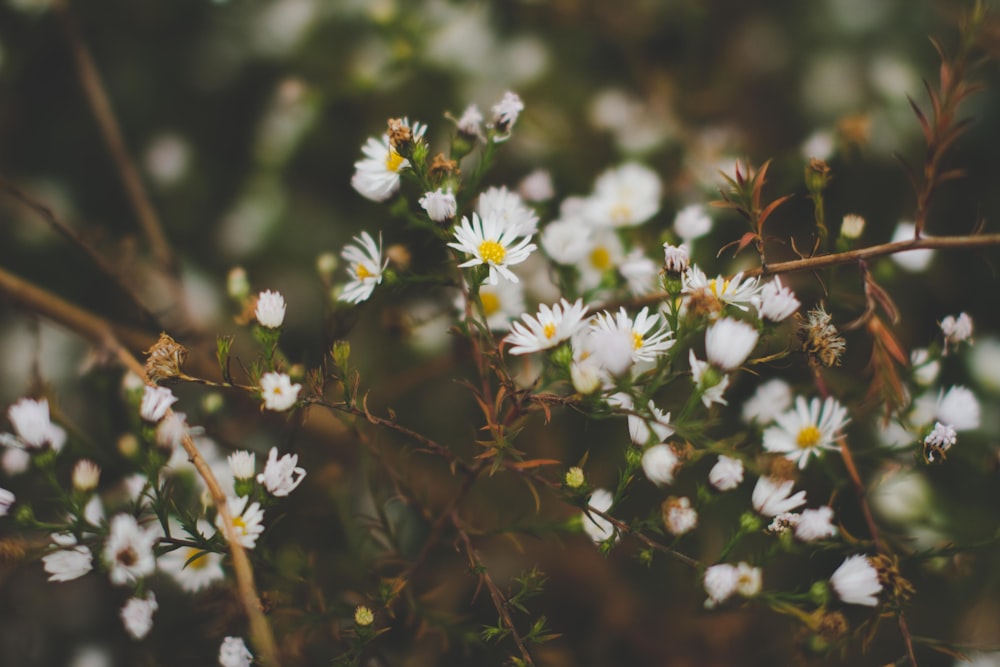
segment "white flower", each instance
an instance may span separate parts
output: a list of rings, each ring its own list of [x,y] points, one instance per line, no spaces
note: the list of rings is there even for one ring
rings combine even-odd
[[[388,134],[383,134],[381,140],[371,137],[362,148],[365,158],[355,163],[355,172],[351,181],[352,187],[363,196],[373,201],[384,201],[393,195],[400,187],[400,172],[410,167],[410,163],[391,146]],[[420,141],[427,127],[416,122],[411,130],[414,141]],[[408,121],[402,121],[408,125]]]
[[[753,597],[759,594],[762,588],[762,572],[760,568],[752,566],[745,562],[741,562],[736,565],[737,582],[735,588],[736,592],[745,598]]]
[[[638,446],[642,447],[649,443],[651,432],[655,437],[656,443],[663,443],[675,430],[669,425],[670,413],[665,413],[657,408],[651,399],[647,406],[653,418],[652,420],[648,420],[638,415],[632,414],[628,415],[628,425],[631,441]]]
[[[586,311],[582,299],[578,299],[572,304],[562,298],[560,302],[550,307],[544,304],[540,305],[539,311],[535,317],[524,313],[522,317],[523,323],[517,320],[511,324],[511,332],[504,340],[512,346],[509,353],[517,355],[535,352],[551,348],[570,338],[584,326],[583,317]]]
[[[828,505],[813,509],[805,509],[798,515],[798,519],[794,527],[794,533],[796,538],[804,542],[810,542],[834,536],[837,534],[837,529],[833,524],[833,510]]]
[[[239,543],[246,549],[253,549],[259,536],[264,530],[263,520],[264,512],[259,503],[254,502],[247,505],[249,499],[246,495],[238,497],[228,497],[227,502],[229,511],[232,516],[235,535]],[[216,524],[220,532],[225,535],[221,513],[216,518]]]
[[[6,489],[0,488],[0,517],[7,516],[9,513],[10,508],[14,503],[16,499],[15,495],[10,491]]]
[[[583,256],[573,263],[580,276],[580,288],[584,290],[591,290],[601,285],[606,273],[619,267],[624,258],[624,247],[618,235],[612,228],[594,228],[583,234],[583,239],[587,241]]]
[[[118,514],[111,519],[109,536],[105,544],[103,556],[108,569],[111,582],[115,584],[131,584],[152,573],[155,569],[156,563],[152,548],[157,539],[155,532],[140,527],[134,516],[127,514]]]
[[[782,480],[762,475],[758,480],[752,494],[752,505],[757,512],[764,516],[772,517],[790,512],[804,505],[806,501],[806,494],[803,489],[790,496],[794,484],[793,480]]]
[[[25,446],[35,449],[50,445],[54,451],[59,451],[65,442],[66,434],[62,428],[51,423],[47,399],[36,400],[28,398],[22,398],[8,408],[8,417],[15,432]]]
[[[191,592],[197,592],[209,586],[215,582],[223,580],[225,575],[222,566],[222,555],[214,552],[204,551],[195,547],[185,546],[163,554],[158,560],[159,567],[173,578],[184,591]],[[203,537],[213,530],[210,524],[204,520],[199,520],[197,526],[199,537]]]
[[[706,568],[703,578],[703,583],[708,599],[705,603],[706,608],[712,608],[725,601],[735,593],[739,579],[739,574],[736,567],[727,563],[721,563]]]
[[[257,303],[255,310],[255,317],[260,324],[265,327],[275,329],[281,327],[284,319],[286,308],[286,304],[282,295],[276,291],[267,290],[259,293]]]
[[[678,463],[678,459],[672,448],[666,444],[659,444],[651,447],[644,452],[641,461],[643,470],[649,480],[659,486],[672,484],[674,480],[674,473]]]
[[[480,137],[482,132],[483,115],[475,104],[470,104],[464,111],[462,115],[457,121],[456,126],[459,132],[463,134],[476,137]]]
[[[159,445],[167,449],[171,449],[180,448],[185,435],[203,435],[204,429],[200,427],[192,427],[187,424],[186,418],[186,414],[181,412],[171,412],[162,419],[157,426],[156,435],[156,440]]]
[[[916,348],[911,351],[910,358],[910,363],[914,380],[920,385],[925,387],[933,384],[936,380],[940,371],[940,361],[937,359],[931,359],[928,348]]]
[[[522,284],[508,281],[499,281],[495,286],[485,283],[480,286],[478,294],[486,320],[487,325],[492,331],[509,330],[511,322],[525,311],[524,288]],[[459,309],[464,309],[464,301],[460,293],[456,304]]]
[[[858,554],[847,557],[830,578],[830,585],[844,603],[868,606],[876,606],[878,602],[877,595],[882,591],[882,585],[879,581],[878,572],[865,556]]]
[[[850,240],[854,240],[860,237],[864,230],[866,223],[865,219],[861,216],[856,214],[848,214],[843,217],[840,234],[844,237]]]
[[[707,291],[716,297],[720,303],[733,306],[745,312],[758,296],[759,292],[758,280],[756,278],[744,280],[742,272],[738,273],[731,278],[720,276],[710,279],[697,266],[692,266],[684,275],[684,284],[683,293],[688,294],[700,291]]]
[[[593,193],[588,199],[584,211],[586,218],[595,226],[627,227],[642,224],[651,218],[659,211],[662,185],[658,175],[648,168],[637,163],[628,163],[604,172],[596,179]]]
[[[298,455],[286,454],[279,459],[277,448],[273,446],[270,450],[264,472],[257,476],[257,481],[265,486],[270,493],[277,497],[285,497],[301,483],[307,473],[303,468],[297,466]]]
[[[766,529],[766,532],[777,535],[783,534],[788,531],[793,529],[797,525],[801,518],[799,514],[794,512],[786,512],[775,516],[772,521]]]
[[[17,446],[6,447],[0,460],[0,465],[7,476],[14,476],[23,473],[29,468],[31,460],[31,455],[17,443]],[[1,437],[6,434],[0,434],[0,439]]]
[[[519,96],[515,93],[511,91],[506,91],[500,101],[492,107],[493,117],[493,125],[500,133],[504,134],[509,133],[518,118],[520,112],[524,110],[524,105]],[[500,141],[500,138],[495,138],[494,141]]]
[[[609,376],[621,377],[633,366],[634,339],[631,332],[616,327],[609,329],[588,328],[573,339],[574,363],[589,375],[596,374],[600,382],[605,383]]]
[[[593,514],[584,513],[582,525],[585,531],[594,542],[601,542],[610,538],[615,534],[614,526],[604,518]],[[591,496],[589,503],[589,507],[602,512],[606,512],[610,509],[613,502],[613,496],[611,492],[605,489],[596,489]]]
[[[655,362],[660,354],[664,353],[674,345],[675,341],[670,339],[673,334],[664,322],[661,323],[659,313],[649,314],[649,307],[644,307],[634,319],[630,318],[624,308],[620,308],[619,312],[614,316],[606,311],[597,314],[594,318],[591,326],[596,329],[608,331],[616,329],[631,335],[632,339],[632,354],[633,362]]]
[[[430,219],[436,222],[444,222],[454,217],[457,210],[457,202],[451,187],[445,191],[439,188],[432,192],[426,192],[422,198],[418,202],[422,208],[426,211]]]
[[[799,309],[801,303],[790,289],[782,284],[780,278],[776,277],[762,286],[759,294],[754,301],[759,317],[776,322],[785,320]]]
[[[580,218],[572,216],[566,216],[547,224],[541,234],[540,243],[545,253],[556,263],[569,266],[575,266],[585,258],[593,245],[591,240],[592,232]]]
[[[85,459],[81,459],[74,466],[71,477],[73,488],[80,492],[88,492],[97,488],[99,482],[101,470],[99,466],[92,461]]]
[[[947,316],[941,321],[940,326],[942,332],[945,338],[945,348],[947,352],[948,344],[956,345],[967,340],[971,342],[973,330],[973,322],[970,316],[963,311],[956,317],[951,315]]]
[[[758,386],[753,396],[744,403],[742,414],[743,421],[750,423],[755,422],[762,425],[770,423],[780,414],[786,411],[792,405],[792,392],[788,383],[778,378],[774,378]]]
[[[720,491],[728,491],[734,489],[743,481],[744,475],[744,465],[740,459],[732,458],[724,455],[720,455],[716,463],[710,471],[708,477],[708,481],[713,487]]]
[[[934,427],[930,433],[925,437],[924,442],[925,447],[929,449],[928,460],[933,461],[935,452],[947,452],[957,441],[957,432],[951,425],[943,424],[940,422],[936,422]]]
[[[86,546],[78,545],[74,536],[68,533],[54,534],[50,538],[59,548],[46,554],[42,559],[45,571],[49,574],[49,581],[62,582],[77,579],[92,570],[92,553]]]
[[[165,416],[171,405],[178,400],[169,388],[164,387],[145,385],[144,392],[140,406],[140,414],[143,419],[150,422],[157,422]]]
[[[262,375],[260,379],[260,386],[265,408],[270,410],[279,411],[287,410],[295,404],[299,392],[301,388],[300,384],[292,384],[290,378],[286,373],[268,372]]]
[[[646,256],[640,248],[634,248],[618,266],[618,270],[625,279],[630,292],[635,295],[642,295],[651,293],[655,289],[659,268],[655,262]]]
[[[224,639],[220,647],[218,660],[220,667],[250,667],[253,656],[245,644],[243,639],[239,637],[227,636]]]
[[[668,242],[663,243],[664,253],[664,268],[667,272],[676,273],[683,273],[688,270],[690,263],[690,254],[688,246],[685,243],[678,246],[673,246]]]
[[[666,529],[675,536],[679,536],[691,531],[697,526],[698,515],[695,509],[691,506],[689,498],[685,497],[676,498],[672,497],[667,500],[664,505],[663,517]]]
[[[526,206],[520,196],[504,187],[490,187],[478,197],[477,211],[482,220],[491,217],[496,218],[501,226],[506,229],[510,229],[515,236],[531,236],[536,233],[539,219],[537,215],[533,210]]]
[[[465,216],[454,231],[456,242],[449,243],[448,246],[474,257],[458,266],[464,268],[479,265],[487,265],[489,269],[488,283],[496,284],[498,280],[498,273],[508,280],[518,282],[517,276],[512,273],[508,267],[523,262],[536,248],[535,244],[530,243],[530,236],[519,239],[516,231],[504,225],[498,218],[490,217],[484,219],[474,212],[471,220]]]
[[[705,337],[706,353],[709,362],[725,371],[735,370],[743,364],[756,345],[759,335],[755,328],[745,322],[729,318],[724,318],[717,321],[707,328]]]
[[[152,617],[158,606],[154,592],[150,591],[145,598],[132,597],[124,605],[120,612],[124,627],[134,639],[141,640],[149,633],[153,624]]]
[[[930,249],[917,249],[893,253],[890,258],[898,265],[909,272],[920,272],[928,267],[933,258],[934,251]],[[915,225],[911,222],[899,222],[892,237],[890,242],[905,241],[912,241],[915,237]],[[924,238],[928,238],[925,233]]]
[[[233,299],[240,302],[249,295],[250,287],[248,276],[246,270],[242,267],[237,266],[230,269],[227,275],[227,280],[226,284],[227,294]]]
[[[381,283],[383,272],[388,264],[388,258],[383,263],[381,245],[381,235],[378,244],[366,231],[357,236],[353,237],[354,243],[346,245],[341,254],[348,263],[348,271],[350,279],[339,296],[338,300],[356,304],[368,300],[377,285]]]
[[[765,451],[784,454],[787,459],[797,462],[799,468],[804,468],[812,455],[819,457],[821,450],[836,450],[835,437],[848,421],[846,408],[833,398],[828,396],[824,401],[814,397],[808,404],[802,396],[796,398],[794,408],[776,417],[776,424],[763,432],[763,444]]]
[[[244,450],[238,450],[231,453],[227,458],[228,463],[234,479],[239,480],[248,480],[254,478],[256,473],[255,466],[255,453]]]
[[[674,232],[685,242],[689,242],[707,234],[712,228],[713,223],[704,206],[700,204],[691,204],[678,211],[673,222]]]
[[[555,196],[555,191],[551,175],[546,169],[536,169],[523,178],[520,182],[518,188],[519,193],[525,200],[533,202],[543,202],[551,199]]]
[[[939,392],[934,412],[934,418],[938,421],[950,425],[957,431],[973,430],[980,426],[980,404],[974,393],[966,387],[957,385],[952,387],[946,392]]]
[[[725,405],[729,403],[722,397],[729,385],[730,379],[728,375],[719,376],[718,372],[706,361],[698,360],[693,349],[689,351],[689,364],[691,368],[693,383],[701,395],[701,399],[706,409],[714,403]]]

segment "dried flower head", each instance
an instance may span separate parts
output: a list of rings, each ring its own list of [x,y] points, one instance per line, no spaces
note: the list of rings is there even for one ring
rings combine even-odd
[[[187,351],[185,347],[177,342],[168,334],[161,332],[159,339],[146,353],[148,355],[145,366],[145,371],[150,380],[157,383],[181,375],[181,368],[187,356]]]
[[[845,341],[831,321],[831,316],[821,305],[808,312],[808,318],[804,321],[800,321],[798,336],[803,345],[803,350],[825,367],[839,366],[845,349]]]
[[[913,584],[907,579],[902,576],[899,566],[899,557],[894,555],[879,554],[869,558],[871,565],[878,571],[878,580],[882,587],[883,593],[892,601],[901,606],[906,604],[915,592]]]
[[[387,132],[390,144],[398,153],[402,153],[409,149],[413,138],[412,132],[407,122],[403,119],[389,119],[387,122]]]
[[[432,179],[438,180],[454,174],[458,174],[460,171],[456,160],[447,159],[443,153],[439,153],[432,158],[429,168],[429,174]]]

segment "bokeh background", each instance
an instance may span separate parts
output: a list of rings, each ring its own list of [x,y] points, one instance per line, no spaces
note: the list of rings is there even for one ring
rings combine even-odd
[[[470,397],[450,379],[468,369],[455,360],[439,294],[415,288],[380,292],[356,314],[335,310],[315,267],[318,254],[340,250],[361,229],[407,245],[416,267],[437,257],[380,206],[354,193],[349,181],[362,144],[398,115],[428,123],[430,144],[446,150],[455,117],[471,102],[487,110],[507,89],[519,92],[527,107],[486,182],[513,187],[534,170],[550,171],[557,197],[542,207],[542,223],[555,217],[561,197],[586,193],[601,170],[632,158],[655,168],[666,184],[662,211],[649,226],[650,240],[662,234],[683,204],[717,199],[719,172],[740,159],[772,162],[767,193],[796,195],[774,215],[771,233],[808,241],[813,217],[801,178],[808,156],[828,156],[834,174],[826,199],[832,230],[848,212],[867,218],[862,244],[883,243],[914,210],[914,197],[898,158],[919,166],[924,144],[907,96],[926,108],[923,78],[935,82],[939,60],[930,36],[951,51],[966,3],[922,0],[690,0],[451,2],[440,0],[93,0],[72,3],[72,15],[96,62],[126,139],[180,262],[186,315],[153,264],[81,89],[64,33],[46,0],[4,0],[0,5],[0,175],[49,206],[117,267],[168,329],[194,349],[238,328],[224,284],[232,266],[244,266],[254,289],[279,289],[290,303],[282,343],[290,359],[314,366],[335,339],[348,338],[374,408],[394,408],[401,422],[448,442],[465,442],[476,418]],[[702,593],[683,566],[661,561],[647,570],[627,545],[606,560],[579,536],[502,537],[513,529],[565,521],[573,512],[555,502],[536,517],[530,495],[514,481],[490,480],[467,509],[483,529],[499,534],[483,548],[500,581],[536,562],[550,580],[536,607],[563,636],[539,650],[539,665],[668,665],[881,664],[899,657],[899,640],[888,621],[867,654],[820,656],[801,651],[795,623],[756,611],[701,612]],[[378,586],[370,570],[391,552],[410,557],[426,533],[426,516],[394,496],[391,485],[351,432],[318,414],[305,426],[262,417],[236,400],[220,414],[189,413],[224,449],[294,443],[311,475],[268,541],[284,584],[275,588],[276,604],[310,610],[309,580],[332,596],[344,615]],[[988,542],[997,532],[1000,498],[996,482],[1000,356],[997,250],[937,252],[926,273],[911,273],[885,258],[870,267],[901,308],[897,335],[907,349],[928,344],[943,316],[967,310],[977,322],[976,347],[948,361],[946,378],[973,387],[983,400],[984,426],[944,465],[906,477],[861,456],[867,478],[888,504],[885,516],[932,545]],[[221,590],[191,600],[164,592],[152,637],[139,647],[126,637],[116,618],[122,595],[94,574],[72,584],[47,584],[37,562],[0,565],[0,665],[139,665],[212,664],[219,637],[240,622],[233,595]],[[64,419],[89,438],[109,485],[129,471],[114,447],[125,427],[116,371],[102,365],[79,337],[0,302],[0,398],[5,405],[43,385],[56,394]],[[370,665],[499,664],[502,654],[472,639],[493,614],[485,594],[470,604],[475,581],[453,575],[465,565],[444,543],[418,587],[433,614],[397,623]],[[18,200],[0,193],[0,266],[110,320],[156,335],[113,284]],[[1000,101],[996,63],[988,59],[972,73],[987,87],[961,108],[973,121],[946,160],[968,176],[943,188],[931,208],[929,234],[967,234],[981,218],[992,232],[1000,215]],[[912,623],[915,633],[1000,650],[1000,569],[989,545],[921,572]],[[625,443],[622,424],[558,417],[553,425],[533,424],[525,434],[536,454],[575,463],[588,450],[594,485],[614,483]],[[304,664],[327,664],[339,644],[321,631],[329,617],[282,618],[286,649]],[[824,300],[844,321],[862,309],[859,287],[845,271],[837,290],[807,275],[792,280],[803,301]],[[722,273],[744,266],[714,252],[746,231],[739,218],[720,211],[713,232],[695,245],[702,264]],[[428,507],[439,506],[454,482],[439,461],[399,457]],[[765,573],[765,586],[794,588],[810,580],[809,567],[790,563]],[[864,351],[847,359],[835,382],[857,399]],[[747,499],[735,498],[701,520],[725,525]],[[877,445],[869,404],[857,420],[855,437]],[[391,550],[360,517],[367,511],[392,528]],[[996,23],[989,23],[978,52],[989,57],[1000,45]],[[923,651],[921,665],[951,665],[954,658]],[[181,399],[196,407],[205,393],[185,387]],[[722,527],[702,537],[708,550],[726,535]],[[791,257],[791,246],[776,246],[775,257]]]

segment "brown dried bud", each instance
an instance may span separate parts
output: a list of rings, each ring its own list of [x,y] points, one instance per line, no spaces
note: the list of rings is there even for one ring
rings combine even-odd
[[[394,267],[401,271],[407,271],[412,261],[412,255],[405,245],[396,243],[389,246],[386,250],[386,256]]]
[[[824,613],[820,612],[821,615],[816,622],[815,631],[822,639],[828,643],[835,643],[847,634],[849,627],[848,622],[842,613],[838,612]]]
[[[18,538],[5,538],[0,541],[0,563],[17,563],[22,562],[26,559],[27,553],[24,541]]]
[[[913,585],[908,579],[903,577],[899,568],[899,561],[898,556],[891,556],[884,554],[879,554],[869,558],[870,563],[877,569],[879,581],[882,585],[884,594],[898,605],[905,605],[916,591]]]
[[[408,150],[412,141],[412,131],[403,119],[388,119],[388,133],[390,145],[399,153],[404,153]]]
[[[831,323],[832,316],[826,313],[822,305],[810,311],[805,321],[799,314],[799,329],[797,334],[803,346],[803,350],[825,367],[839,366],[846,346],[845,340]]]
[[[807,188],[811,194],[815,195],[822,192],[826,187],[830,179],[830,168],[824,160],[816,158],[811,158],[805,172],[805,180]]]
[[[145,366],[145,371],[150,380],[156,383],[168,379],[176,377],[181,374],[181,368],[187,356],[187,350],[166,333],[161,333],[158,341],[146,352],[148,356]]]
[[[722,305],[717,296],[709,288],[700,288],[690,293],[688,304],[689,313],[697,317],[704,316],[714,319],[722,312]]]
[[[442,153],[438,153],[432,160],[429,169],[429,174],[433,180],[443,179],[448,176],[459,173],[458,165],[457,161],[447,159]]]
[[[844,143],[848,145],[862,146],[868,143],[871,129],[871,118],[863,114],[843,116],[837,123],[837,129]]]
[[[769,476],[781,480],[792,480],[796,479],[797,473],[797,465],[795,461],[782,457],[771,458]]]

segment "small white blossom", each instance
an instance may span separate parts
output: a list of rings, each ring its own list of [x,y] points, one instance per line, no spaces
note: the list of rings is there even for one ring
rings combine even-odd
[[[799,468],[804,468],[812,455],[819,457],[821,450],[833,450],[837,448],[835,441],[837,434],[849,421],[846,408],[830,396],[822,401],[815,397],[807,403],[802,396],[796,398],[795,405],[793,409],[776,417],[776,425],[766,429],[763,434],[763,444],[765,451],[784,454],[787,459],[797,462]]]
[[[822,539],[833,537],[837,534],[837,528],[833,524],[833,509],[828,506],[822,506],[818,508],[802,510],[794,527],[794,533],[796,538],[804,542],[810,542]]]
[[[865,219],[859,215],[853,214],[848,214],[843,217],[840,234],[844,237],[850,240],[854,240],[860,237],[864,230],[866,223]]]
[[[550,307],[544,304],[540,305],[538,314],[533,317],[527,314],[522,315],[522,321],[516,321],[511,324],[511,332],[503,339],[512,346],[509,353],[516,355],[526,354],[552,348],[576,334],[585,325],[583,319],[586,309],[581,298],[572,304],[561,298],[560,302]]]
[[[140,414],[143,419],[150,422],[158,422],[164,417],[170,408],[178,399],[169,388],[156,386],[152,386],[146,385],[140,406]]]
[[[688,270],[690,263],[690,254],[688,246],[685,243],[678,246],[673,246],[668,242],[663,243],[664,253],[664,269],[669,272],[674,273],[683,273]]]
[[[68,533],[62,534],[52,534],[51,539],[59,548],[46,554],[42,559],[45,571],[49,574],[49,581],[58,582],[63,582],[76,579],[91,571],[93,559],[91,551],[85,545],[78,545],[74,536]]]
[[[173,578],[184,591],[194,593],[224,579],[225,575],[222,566],[222,555],[214,552],[204,551],[195,547],[186,546],[168,552],[158,558],[158,566]],[[213,532],[213,528],[207,521],[200,519],[197,524],[198,537],[203,538]]]
[[[268,290],[259,293],[257,303],[255,310],[255,317],[260,324],[265,327],[275,329],[281,327],[284,319],[286,308],[286,304],[284,298],[279,292]]]
[[[458,131],[463,134],[474,137],[480,137],[482,133],[482,126],[484,119],[482,114],[476,105],[472,104],[466,108],[456,124]]]
[[[36,400],[28,398],[22,398],[8,408],[8,417],[15,432],[23,445],[32,449],[37,449],[49,445],[54,451],[59,451],[65,442],[66,434],[62,428],[51,423],[48,403],[47,399]]]
[[[99,466],[92,461],[85,459],[81,459],[75,465],[73,469],[71,478],[74,489],[80,492],[88,492],[97,488],[100,477],[101,470]]]
[[[709,362],[722,370],[731,371],[740,367],[745,361],[756,345],[759,335],[756,329],[746,322],[729,318],[723,318],[709,326],[705,334],[706,354]]]
[[[706,291],[716,297],[721,304],[730,305],[746,312],[758,297],[760,288],[756,278],[744,280],[742,272],[738,273],[729,279],[722,276],[710,279],[697,266],[692,266],[684,275],[684,282],[683,293],[689,295],[696,292]]]
[[[555,189],[553,184],[551,175],[547,170],[541,169],[536,169],[523,178],[520,182],[518,188],[519,194],[526,200],[532,202],[543,202],[552,199],[555,195]]]
[[[801,518],[800,514],[793,512],[786,512],[774,516],[772,521],[766,529],[766,532],[776,535],[784,534],[786,532],[795,528],[799,522]]]
[[[510,229],[515,236],[531,236],[536,233],[539,220],[535,211],[526,206],[519,195],[503,187],[490,187],[479,196],[477,206],[477,212],[482,219],[492,217],[497,219],[502,228]]]
[[[762,572],[760,568],[752,566],[745,562],[741,562],[736,565],[737,581],[735,589],[741,596],[748,598],[753,597],[759,594],[762,588]]]
[[[233,520],[235,535],[240,544],[247,549],[254,549],[257,540],[264,530],[263,520],[264,516],[264,511],[258,502],[248,503],[249,498],[245,496],[228,498],[228,508]],[[225,535],[221,513],[216,518],[216,524],[222,534]]]
[[[157,539],[156,533],[139,526],[134,516],[127,514],[118,514],[111,519],[109,536],[105,544],[103,556],[108,569],[111,582],[118,585],[131,584],[154,572],[156,563],[152,548]]]
[[[830,578],[830,585],[844,603],[868,606],[876,606],[878,602],[877,595],[881,592],[883,587],[879,580],[878,573],[867,557],[858,554],[847,557]]]
[[[950,425],[936,422],[934,427],[930,433],[924,438],[924,444],[928,451],[928,460],[933,461],[935,452],[947,452],[957,441],[957,431]]]
[[[7,476],[14,476],[23,473],[29,468],[31,460],[31,456],[29,452],[20,447],[18,442],[18,446],[6,447],[0,460],[0,465]]]
[[[525,309],[524,288],[523,284],[506,281],[499,281],[495,286],[487,283],[480,285],[478,294],[487,325],[493,331],[508,331],[512,321],[522,315]],[[464,311],[465,306],[465,299],[463,294],[459,292],[455,303],[457,310]]]
[[[585,531],[594,542],[601,542],[610,538],[615,534],[614,526],[604,518],[591,513],[584,513],[582,525]],[[606,489],[595,489],[589,501],[589,506],[601,512],[606,512],[610,509],[613,502],[613,494]]]
[[[637,163],[628,163],[603,172],[596,180],[593,194],[587,200],[583,212],[587,220],[596,227],[627,227],[639,225],[650,219],[659,211],[662,186],[659,176],[652,170]]]
[[[158,606],[154,592],[150,591],[145,598],[132,597],[124,605],[120,612],[124,627],[134,639],[141,640],[149,633],[153,625],[152,617]]]
[[[240,637],[226,636],[220,646],[218,659],[220,667],[251,667],[251,663],[253,659],[253,655],[248,649],[243,639]]]
[[[377,285],[381,283],[384,271],[389,260],[382,260],[381,235],[378,244],[368,232],[362,232],[353,238],[354,243],[346,245],[341,254],[348,264],[347,268],[350,279],[339,296],[338,300],[356,304],[368,300]]]
[[[301,384],[292,384],[290,378],[286,373],[268,372],[262,375],[260,379],[260,386],[265,408],[270,410],[279,411],[289,410],[295,403],[301,388]]]
[[[410,167],[410,163],[391,146],[388,133],[378,139],[370,137],[362,148],[365,158],[355,163],[355,172],[351,181],[352,187],[367,199],[374,201],[384,201],[393,195],[400,188],[400,172]],[[410,130],[414,141],[420,141],[427,128],[420,123],[415,123]],[[408,121],[404,119],[403,123],[409,126]]]
[[[806,501],[806,494],[803,489],[790,496],[794,484],[793,480],[782,480],[762,475],[758,480],[752,494],[752,504],[755,510],[761,515],[771,517],[790,512],[804,505]]]
[[[950,315],[945,317],[940,323],[940,327],[945,339],[945,352],[948,352],[948,345],[957,346],[962,342],[967,341],[971,343],[971,339],[973,331],[973,322],[970,316],[962,311],[957,317]]]
[[[233,268],[228,272],[226,286],[228,295],[233,299],[240,302],[249,296],[250,290],[249,278],[245,269],[238,266]]]
[[[603,329],[590,327],[573,339],[574,355],[574,363],[580,366],[583,371],[585,366],[588,374],[596,374],[603,384],[611,377],[622,377],[632,368],[634,361],[634,339],[631,332],[617,328]]]
[[[556,263],[568,266],[576,266],[583,261],[593,246],[592,240],[593,230],[586,227],[584,222],[577,217],[563,217],[546,225],[540,237],[540,243],[546,255]]]
[[[420,206],[425,210],[431,220],[437,222],[444,222],[453,218],[457,211],[457,202],[451,187],[445,191],[439,188],[432,192],[426,192],[419,202]]]
[[[712,608],[725,601],[733,595],[736,591],[739,575],[736,567],[727,563],[721,563],[706,568],[703,578],[703,583],[708,599],[705,603],[705,608]]]
[[[934,251],[930,249],[916,249],[893,253],[890,257],[893,261],[908,272],[921,272],[929,266],[934,256]],[[915,225],[911,222],[899,222],[890,241],[894,242],[901,241],[912,241],[915,237]]]
[[[916,348],[911,351],[910,358],[910,363],[914,380],[920,385],[926,387],[934,383],[939,375],[940,369],[940,361],[937,359],[931,359],[928,348]]]
[[[980,426],[981,412],[980,404],[974,393],[964,386],[957,385],[951,387],[947,392],[941,391],[938,396],[934,412],[934,418],[938,421],[950,425],[957,431],[963,431],[975,429]]]
[[[674,480],[674,474],[679,461],[677,456],[668,444],[659,444],[651,447],[644,452],[641,461],[642,467],[647,479],[659,486],[672,484]]]
[[[780,278],[776,277],[765,284],[760,288],[760,293],[754,301],[759,317],[776,322],[784,321],[799,309],[801,303],[787,286],[783,285]]]
[[[792,403],[792,392],[788,383],[778,378],[774,378],[758,386],[754,394],[744,404],[742,412],[742,420],[748,423],[755,422],[762,425],[770,423],[779,415],[788,410]]]
[[[519,96],[515,93],[511,91],[506,91],[500,101],[492,107],[493,117],[493,126],[502,134],[508,134],[518,119],[520,112],[524,111],[524,105]],[[500,138],[495,138],[494,141],[500,141]]]
[[[709,483],[715,488],[720,491],[728,491],[734,489],[743,481],[744,475],[744,465],[740,459],[729,457],[724,455],[720,455],[716,463],[710,471],[708,477]]]
[[[185,413],[175,411],[167,415],[159,422],[156,432],[156,441],[160,446],[170,450],[182,447],[182,441],[186,435],[202,435],[205,429],[199,427],[193,427],[187,424]]]
[[[518,282],[518,278],[508,267],[522,262],[538,247],[530,241],[530,237],[518,238],[517,230],[505,225],[496,217],[481,218],[477,213],[473,213],[471,220],[467,217],[463,217],[461,224],[455,227],[454,234],[456,241],[448,244],[452,248],[472,256],[472,259],[460,264],[459,268],[483,265],[489,266],[488,283],[496,285],[499,275],[512,282]]]
[[[263,484],[270,493],[277,497],[285,497],[301,483],[306,474],[305,469],[297,466],[298,455],[287,454],[279,458],[277,448],[273,446],[270,450],[264,472],[257,476],[258,483]]]
[[[0,488],[0,517],[7,516],[11,507],[14,503],[16,499],[15,495],[10,491],[6,489]]]
[[[710,363],[697,359],[693,349],[689,353],[689,363],[692,373],[692,380],[696,388],[700,392],[702,402],[707,409],[714,403],[725,405],[729,404],[723,395],[730,382],[729,376],[724,374],[720,376]]]
[[[666,501],[664,505],[663,517],[666,529],[675,536],[679,536],[691,531],[697,526],[698,516],[696,510],[691,506],[690,499],[686,497],[680,497],[678,498],[671,498]]]
[[[655,290],[659,268],[655,262],[646,256],[641,248],[633,248],[618,266],[618,271],[626,281],[630,293],[639,296],[651,293]]]
[[[647,406],[653,419],[648,420],[641,416],[632,414],[628,415],[628,425],[631,441],[636,445],[641,447],[648,444],[651,434],[655,437],[656,444],[663,442],[675,432],[669,422],[671,413],[666,413],[656,407],[651,399]]]
[[[644,307],[634,318],[630,318],[624,308],[620,308],[619,312],[613,316],[606,311],[596,314],[591,325],[594,329],[603,330],[611,330],[616,329],[630,334],[632,338],[632,355],[634,363],[645,362],[655,362],[659,356],[669,350],[676,342],[671,339],[673,333],[661,319],[658,313],[649,314],[649,307]]]
[[[673,225],[674,231],[682,240],[687,243],[704,235],[711,231],[713,223],[704,206],[700,204],[691,204],[678,211],[675,217]]]
[[[234,479],[239,480],[247,480],[252,479],[256,476],[255,463],[255,453],[245,450],[238,450],[231,453],[227,458],[228,463]]]

